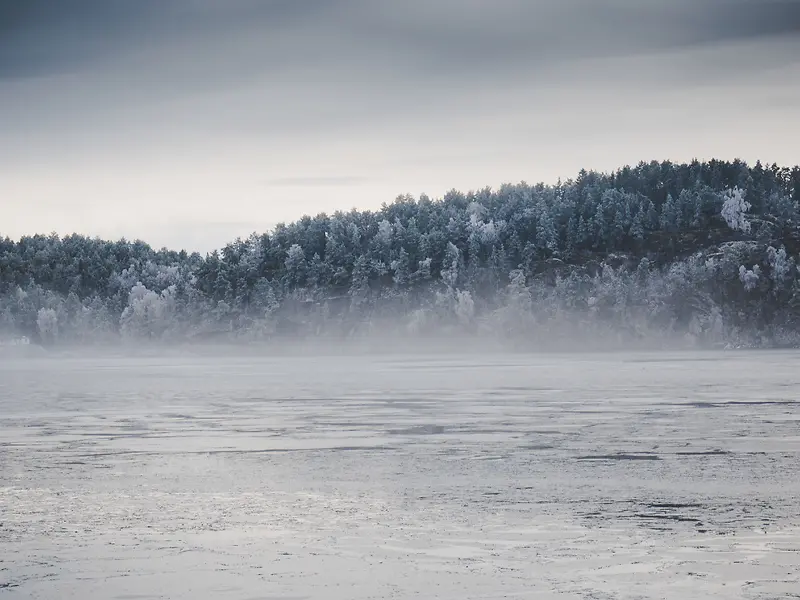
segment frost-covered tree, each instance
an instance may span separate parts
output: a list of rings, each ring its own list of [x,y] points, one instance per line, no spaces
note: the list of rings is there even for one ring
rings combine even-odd
[[[284,263],[285,265],[287,282],[289,286],[294,287],[305,286],[307,274],[307,264],[304,251],[300,245],[295,243],[289,249]]]
[[[39,335],[42,341],[50,343],[56,341],[58,338],[58,316],[55,310],[51,308],[42,308],[38,310],[36,322]]]
[[[770,245],[767,249],[767,262],[770,267],[771,273],[771,277],[776,286],[782,287],[795,276],[796,272],[795,260],[789,258],[784,246],[777,250]]]
[[[151,340],[161,338],[165,329],[165,321],[164,321],[166,305],[161,295],[152,290],[149,290],[139,281],[130,291],[128,304],[120,318],[120,329],[123,336],[130,339],[146,339]]]
[[[391,263],[390,267],[393,273],[392,277],[394,284],[397,289],[404,289],[408,284],[410,279],[409,266],[409,256],[405,249],[401,248],[396,259]]]
[[[760,277],[760,267],[754,264],[753,268],[748,270],[744,265],[740,265],[739,270],[739,278],[747,291],[752,291],[758,284]]]
[[[671,194],[668,194],[665,202],[662,208],[660,220],[660,225],[663,230],[668,231],[675,231],[681,228],[681,218],[680,209],[677,203]]]
[[[391,247],[393,239],[394,231],[393,227],[387,219],[382,219],[378,224],[377,232],[375,236],[375,240],[382,252],[387,253]]]
[[[745,192],[737,187],[725,191],[724,196],[724,201],[722,206],[721,215],[729,227],[733,230],[749,233],[751,229],[750,222],[746,219],[746,214],[751,207],[751,204],[745,200]]]
[[[445,285],[451,290],[455,290],[457,286],[461,269],[461,253],[457,246],[451,242],[448,241],[441,271],[441,278]]]
[[[370,261],[363,255],[356,260],[353,268],[352,281],[349,292],[351,303],[351,309],[355,312],[360,312],[365,310],[369,302],[370,288],[369,283],[371,271]]]

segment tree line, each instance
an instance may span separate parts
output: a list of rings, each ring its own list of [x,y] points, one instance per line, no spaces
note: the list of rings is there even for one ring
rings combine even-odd
[[[15,240],[0,237],[0,340],[24,336],[41,344],[110,343],[122,340],[169,342],[206,339],[279,340],[287,336],[342,338],[378,332],[412,336],[440,334],[491,337],[546,347],[556,336],[635,340],[680,339],[694,344],[795,345],[800,339],[800,274],[795,262],[800,248],[800,168],[714,160],[688,163],[645,162],[609,173],[581,171],[576,178],[549,185],[520,183],[462,193],[453,189],[441,198],[401,196],[378,210],[311,215],[231,243],[207,255],[152,248],[142,241],[109,241],[82,236],[32,235]]]

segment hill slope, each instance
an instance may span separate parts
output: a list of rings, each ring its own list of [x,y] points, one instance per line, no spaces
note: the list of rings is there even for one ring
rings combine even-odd
[[[208,256],[150,248],[142,242],[111,242],[79,236],[29,236],[18,241],[0,240],[0,337],[26,336],[43,343],[224,338],[264,339],[290,335],[342,337],[374,331],[407,335],[460,334],[532,342],[543,348],[555,345],[555,333],[562,339],[684,340],[698,344],[795,345],[800,339],[800,278],[795,259],[800,251],[800,169],[717,161],[690,164],[644,163],[607,174],[582,171],[576,179],[552,185],[522,183],[464,193],[453,191],[438,200],[403,196],[377,210],[307,216],[245,240],[238,239]]]

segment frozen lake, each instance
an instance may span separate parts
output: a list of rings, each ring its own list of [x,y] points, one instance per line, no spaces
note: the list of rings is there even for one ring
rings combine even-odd
[[[800,358],[795,352],[723,352],[690,354],[524,355],[401,357],[240,358],[231,357],[0,360],[0,598],[144,600],[158,598],[271,600],[396,598],[491,599],[617,599],[800,598]]]

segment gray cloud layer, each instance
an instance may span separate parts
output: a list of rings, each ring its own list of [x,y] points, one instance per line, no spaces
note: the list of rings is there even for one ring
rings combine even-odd
[[[301,65],[339,68],[368,64],[389,69],[407,67],[434,73],[513,68],[602,55],[626,56],[666,49],[721,42],[800,33],[800,0],[492,0],[233,0],[222,2],[211,0],[7,0],[0,4],[0,78],[27,77],[96,68],[113,61],[135,58],[136,54],[160,55],[165,65],[177,60],[186,76],[235,74],[240,76]]]
[[[197,222],[227,222],[214,236],[246,225],[294,218],[302,213],[378,204],[406,191],[438,193],[446,189],[572,175],[579,168],[609,168],[623,161],[656,158],[686,159],[722,150],[747,158],[768,150],[778,160],[790,155],[798,133],[800,94],[800,0],[0,0],[0,203],[12,203],[14,233],[51,229],[147,236],[148,230],[168,244],[169,229],[178,227],[183,213],[192,212],[193,221],[177,239],[196,239]]]
[[[110,112],[113,128],[131,122],[130,116],[192,130],[221,129],[252,132],[339,130],[373,119],[402,119],[404,114],[436,113],[445,104],[479,104],[486,95],[503,88],[511,97],[524,82],[543,77],[540,88],[564,83],[564,72],[584,62],[613,57],[623,60],[665,52],[760,40],[778,40],[768,55],[731,56],[712,65],[688,61],[669,73],[631,68],[582,73],[581,78],[634,81],[649,86],[667,78],[708,82],[728,70],[756,72],[793,62],[800,32],[800,0],[467,0],[58,0],[0,1],[0,83],[33,81],[26,93],[0,95],[12,126],[29,129],[36,125],[58,129],[86,114],[101,131]],[[35,82],[50,78],[55,94]],[[188,96],[193,106],[179,109]]]

